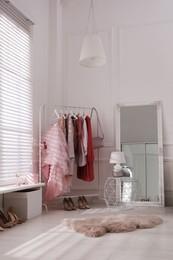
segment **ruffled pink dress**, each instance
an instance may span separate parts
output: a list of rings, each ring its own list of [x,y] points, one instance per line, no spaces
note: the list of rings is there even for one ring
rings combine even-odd
[[[70,172],[69,171],[69,158],[66,139],[64,134],[58,123],[57,123],[50,127],[50,128],[46,133],[43,139],[44,144],[44,148],[42,151],[42,176],[46,185],[45,187],[45,191],[43,195],[43,199],[45,203],[46,202],[53,199],[62,194],[68,191],[68,177]]]

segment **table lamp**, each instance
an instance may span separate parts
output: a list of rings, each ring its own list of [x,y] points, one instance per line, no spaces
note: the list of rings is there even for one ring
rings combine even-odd
[[[114,151],[116,152],[111,152],[110,161],[111,164],[115,164],[113,168],[113,176],[115,177],[119,177],[123,176],[122,166],[119,164],[124,163],[126,163],[124,153],[120,151]]]

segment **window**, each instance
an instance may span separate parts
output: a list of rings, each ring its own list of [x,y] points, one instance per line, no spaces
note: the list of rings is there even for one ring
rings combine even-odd
[[[24,176],[31,170],[32,160],[32,97],[31,64],[31,21],[29,20],[22,14],[8,1],[0,0],[0,185],[9,184],[13,183],[15,181],[17,172],[20,176]]]

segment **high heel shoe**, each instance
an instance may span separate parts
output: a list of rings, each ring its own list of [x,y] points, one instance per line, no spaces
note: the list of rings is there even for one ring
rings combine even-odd
[[[85,209],[84,201],[83,200],[81,196],[79,196],[78,201],[78,205],[79,209]]]
[[[63,200],[64,210],[69,211],[73,210],[72,209],[71,205],[70,205],[68,200],[66,199],[68,198],[64,198]]]
[[[11,227],[11,225],[14,226],[15,226],[16,223],[13,221],[9,221],[1,210],[0,211],[0,218],[5,225],[6,223],[8,227],[9,223]]]
[[[90,206],[87,200],[83,195],[82,198],[82,199],[84,203],[86,209],[90,209]]]
[[[17,214],[13,211],[12,207],[10,207],[7,212],[8,218],[9,220],[15,222],[17,224],[23,224],[21,223],[25,222],[25,220],[17,216]]]
[[[15,225],[11,222],[4,223],[2,219],[0,219],[0,226],[3,228],[11,228]]]
[[[0,227],[3,228],[10,228],[14,226],[16,224],[12,221],[8,221],[2,211],[0,211]]]
[[[0,231],[4,231],[4,227],[3,229],[0,225]]]
[[[68,200],[68,202],[70,206],[72,209],[72,210],[76,210],[76,208],[72,199],[69,197]]]

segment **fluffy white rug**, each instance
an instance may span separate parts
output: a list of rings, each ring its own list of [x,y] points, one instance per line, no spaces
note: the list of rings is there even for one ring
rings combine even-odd
[[[98,237],[102,236],[106,233],[111,233],[128,232],[133,231],[137,229],[141,229],[152,228],[162,223],[163,222],[161,218],[156,216],[148,215],[118,215],[114,216],[103,217],[83,218],[75,218],[63,219],[62,224],[72,229],[77,232],[82,233],[89,237]]]

